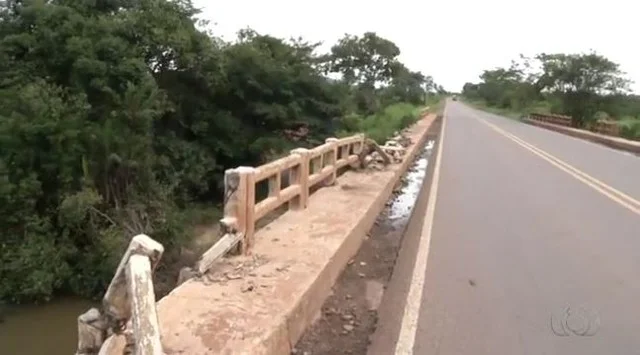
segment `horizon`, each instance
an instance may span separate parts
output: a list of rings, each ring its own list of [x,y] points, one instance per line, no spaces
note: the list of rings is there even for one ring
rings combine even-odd
[[[575,1],[560,2],[549,0],[537,1],[535,7],[526,7],[526,14],[506,0],[490,0],[480,3],[467,0],[458,0],[445,3],[412,3],[407,0],[396,1],[388,8],[361,1],[341,2],[330,0],[314,7],[303,7],[291,0],[276,0],[269,2],[250,1],[238,3],[203,0],[193,0],[194,6],[203,11],[197,17],[211,22],[207,29],[225,40],[233,40],[238,30],[249,27],[260,33],[282,38],[300,37],[313,42],[323,42],[319,50],[326,51],[346,33],[358,35],[371,31],[396,43],[401,51],[400,60],[410,69],[431,76],[449,92],[460,92],[465,82],[477,82],[483,70],[507,66],[521,54],[533,56],[539,53],[585,53],[593,50],[615,62],[632,82],[630,86],[633,93],[640,94],[640,68],[635,63],[640,62],[640,50],[628,44],[624,35],[634,31],[633,7],[620,0],[610,0],[606,8]],[[558,31],[547,23],[562,23],[562,28],[581,29],[577,34],[575,30]],[[532,20],[543,18],[542,24],[522,26]],[[580,5],[580,16],[575,16],[572,4]],[[549,9],[553,9],[552,16],[547,15]],[[354,13],[364,14],[354,17]]]

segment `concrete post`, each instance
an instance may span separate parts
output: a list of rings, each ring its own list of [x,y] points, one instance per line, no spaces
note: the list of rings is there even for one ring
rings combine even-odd
[[[329,159],[327,166],[332,166],[332,172],[327,179],[325,183],[327,186],[335,184],[337,175],[336,165],[338,153],[338,146],[337,144],[339,140],[336,138],[328,138],[324,141],[332,145],[332,150],[328,153]]]
[[[234,169],[229,169],[225,171],[224,184],[225,195],[224,202],[224,216],[221,222],[221,227],[225,229],[225,233],[240,233],[242,237],[239,247],[241,253],[246,255],[249,251],[252,241],[255,225],[254,215],[255,203],[255,168],[251,167],[239,167]]]
[[[149,259],[146,255],[135,254],[130,257],[126,271],[127,289],[131,301],[134,348],[134,355],[164,355],[160,337],[160,331],[156,309],[156,303],[153,284],[151,264]]]
[[[310,153],[308,149],[302,148],[291,150],[291,154],[296,154],[300,156],[300,165],[296,168],[292,168],[290,171],[290,185],[297,184],[300,186],[300,195],[289,202],[289,209],[293,210],[304,209],[307,207],[309,194],[309,157]]]
[[[103,310],[110,316],[117,320],[123,321],[131,318],[131,304],[129,295],[126,284],[126,268],[132,255],[143,255],[149,258],[151,267],[151,271],[155,269],[164,251],[164,249],[162,245],[146,235],[141,234],[133,237],[127,249],[103,298]]]

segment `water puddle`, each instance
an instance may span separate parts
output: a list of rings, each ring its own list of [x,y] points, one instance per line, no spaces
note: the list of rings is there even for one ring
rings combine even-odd
[[[420,154],[411,167],[403,179],[404,183],[402,188],[389,207],[388,219],[392,224],[405,223],[411,214],[425,177],[430,157],[434,147],[435,140],[430,140],[425,145]]]

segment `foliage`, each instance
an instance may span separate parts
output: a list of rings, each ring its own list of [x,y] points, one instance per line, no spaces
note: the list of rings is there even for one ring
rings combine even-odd
[[[362,112],[366,115],[374,114],[384,107],[395,102],[405,101],[415,104],[420,104],[424,102],[424,95],[438,88],[430,76],[426,76],[420,72],[412,72],[397,59],[401,51],[394,43],[371,32],[367,32],[362,37],[351,35],[346,35],[342,38],[331,48],[331,52],[325,56],[326,63],[324,67],[326,72],[342,75],[347,101],[352,104],[346,110]]]
[[[636,96],[627,94],[629,83],[617,64],[599,54],[594,52],[585,54],[540,54],[531,59],[521,56],[519,61],[514,61],[509,68],[497,68],[493,70],[485,70],[480,77],[481,81],[477,84],[466,83],[463,88],[463,96],[472,99],[480,99],[490,106],[518,111],[526,111],[539,110],[565,114],[573,117],[576,126],[586,126],[590,121],[605,117],[636,116],[640,114],[640,99]]]
[[[36,1],[8,0],[0,3],[0,222],[3,233],[0,242],[0,301],[21,302],[46,300],[61,291],[90,296],[102,293],[126,244],[135,233],[151,234],[171,253],[187,242],[193,206],[219,204],[223,169],[244,164],[256,164],[295,145],[313,145],[343,129],[368,129],[378,140],[416,119],[408,111],[424,102],[424,92],[440,89],[428,76],[408,70],[397,60],[400,50],[394,43],[369,32],[360,37],[347,35],[327,54],[316,54],[317,44],[298,39],[284,40],[247,29],[239,32],[237,40],[228,43],[196,28],[198,12],[188,0],[146,0],[88,1],[66,0]],[[339,81],[326,78],[327,71],[344,75]]]
[[[640,119],[635,118],[631,117],[625,117],[618,122],[619,127],[620,131],[620,136],[629,139],[640,140]]]
[[[404,128],[409,126],[417,121],[420,115],[421,107],[413,105],[409,103],[397,103],[388,106],[376,114],[365,116],[354,114],[348,115],[345,120],[346,124],[343,126],[343,130],[338,133],[339,136],[344,136],[356,132],[363,132],[370,138],[381,144],[382,144],[390,137]]]

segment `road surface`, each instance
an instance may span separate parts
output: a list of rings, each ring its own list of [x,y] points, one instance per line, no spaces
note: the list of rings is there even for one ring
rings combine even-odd
[[[407,235],[409,245],[399,256],[408,260],[398,262],[381,310],[379,325],[368,354],[486,355],[573,355],[640,354],[640,170],[640,157],[476,110],[457,102],[449,101],[445,113],[445,127],[439,167],[435,167],[432,189],[432,224],[428,212],[413,242]],[[409,254],[414,254],[416,268]]]

